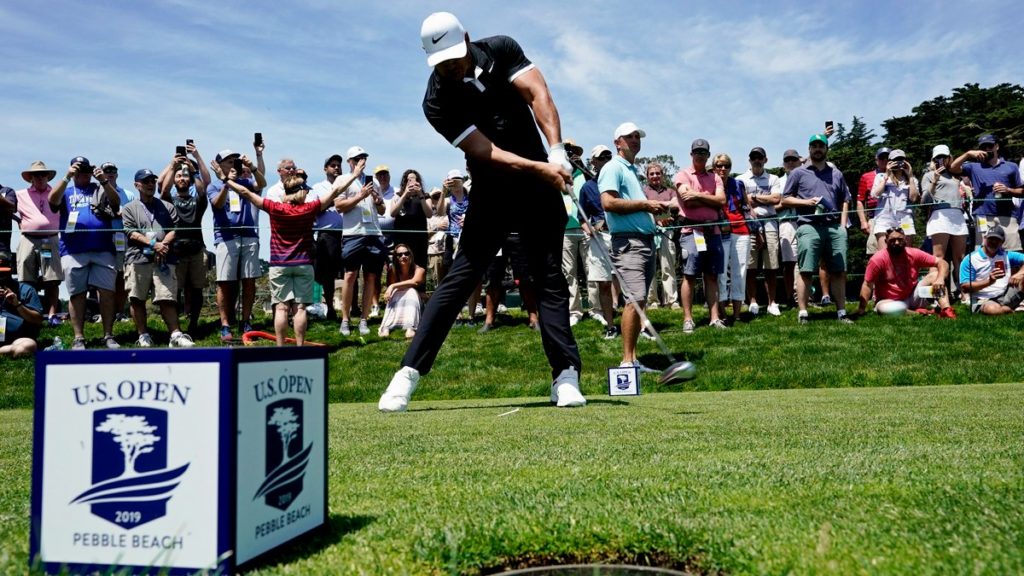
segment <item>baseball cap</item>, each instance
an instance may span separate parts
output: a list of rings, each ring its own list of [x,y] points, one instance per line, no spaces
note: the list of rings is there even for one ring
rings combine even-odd
[[[346,159],[350,160],[354,159],[359,156],[363,155],[368,156],[368,154],[365,150],[358,146],[352,146],[347,150],[346,155]]]
[[[638,132],[641,138],[647,137],[645,131],[641,129],[633,122],[626,122],[619,125],[615,130],[613,139],[617,139],[623,136],[631,134],[634,132]]]
[[[109,169],[117,171],[116,170],[118,169],[116,165],[114,163],[110,162],[106,162],[102,164],[101,164],[100,168],[105,171]]]
[[[783,159],[794,158],[798,160],[802,157],[795,149],[787,149],[783,154]]]
[[[591,150],[590,157],[593,158],[598,158],[601,154],[605,153],[612,154],[611,150],[607,146],[601,145],[597,145]]]
[[[436,186],[431,189],[431,190],[429,194],[430,197],[440,196],[442,194],[442,190]]]
[[[324,162],[324,167],[328,166],[331,162],[337,160],[339,163],[343,161],[343,158],[338,154],[333,154],[327,158]]]
[[[428,66],[432,67],[444,61],[463,57],[467,54],[466,32],[459,19],[449,12],[436,12],[426,17],[421,26],[421,39],[423,48],[427,55]]]
[[[151,178],[155,179],[158,177],[151,170],[147,169],[140,169],[135,173],[134,180],[136,182],[141,182],[147,179]]]
[[[906,153],[900,149],[895,149],[890,152],[889,156],[890,160],[902,159],[906,159]]]
[[[382,164],[377,166],[373,169],[373,174],[375,175],[381,172],[386,172],[390,173],[390,168],[386,165]]]
[[[0,273],[5,273],[10,274],[12,271],[12,258],[11,253],[5,250],[0,250]]]
[[[82,156],[77,156],[72,158],[69,165],[80,164],[82,168],[90,168],[92,167],[89,160]]]
[[[446,179],[459,179],[463,180],[466,178],[460,170],[456,168],[451,170],[447,174]]]
[[[985,134],[979,138],[978,142],[978,146],[989,144],[996,144],[998,143],[997,139],[994,135],[990,134]]]
[[[1005,233],[1004,229],[1000,226],[994,224],[984,235],[984,239],[991,238],[997,238],[1005,242]]]
[[[226,149],[221,151],[216,155],[215,160],[218,164],[225,161],[232,160],[236,158],[240,158],[240,154],[233,151],[229,149]]]
[[[707,140],[700,138],[694,140],[691,144],[691,151],[701,150],[710,151],[710,145]]]
[[[889,147],[880,147],[876,152],[875,157],[878,158],[884,155],[889,157],[891,150]]]
[[[815,142],[821,142],[828,146],[828,141],[827,137],[823,134],[813,134],[809,139],[808,144],[811,144]]]
[[[758,155],[764,158],[767,158],[767,154],[764,148],[760,147],[755,147],[748,153],[748,158],[752,158]]]
[[[933,148],[932,155],[933,159],[939,156],[949,156],[951,155],[949,147],[946,145],[938,145]]]

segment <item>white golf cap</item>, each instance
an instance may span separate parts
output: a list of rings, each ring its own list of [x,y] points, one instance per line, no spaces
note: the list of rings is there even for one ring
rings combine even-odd
[[[597,145],[591,150],[590,157],[593,158],[598,158],[602,154],[606,152],[610,154],[612,153],[610,149],[606,146],[602,145]]]
[[[444,61],[464,57],[467,52],[467,44],[465,40],[465,30],[459,20],[452,14],[448,12],[436,12],[426,18],[421,27],[421,39],[423,48],[427,55],[427,65],[432,67]]]
[[[358,146],[352,146],[347,150],[346,155],[346,159],[350,160],[358,156],[363,155],[368,156],[368,153],[362,148]]]
[[[946,145],[938,145],[933,148],[932,154],[932,158],[940,156],[949,156],[951,155],[949,147]]]
[[[628,135],[634,132],[638,132],[641,138],[647,137],[645,131],[641,129],[633,122],[625,122],[617,127],[614,133],[614,139],[617,139],[623,136]]]
[[[456,168],[449,171],[447,175],[446,179],[459,179],[463,180],[466,178],[460,170]]]

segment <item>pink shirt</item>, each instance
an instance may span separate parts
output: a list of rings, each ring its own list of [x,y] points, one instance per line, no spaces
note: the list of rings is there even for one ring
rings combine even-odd
[[[903,255],[898,257],[894,260],[890,256],[888,250],[883,248],[873,255],[867,264],[864,280],[873,284],[876,300],[890,299],[895,300],[906,300],[912,295],[918,280],[920,269],[936,266],[936,258],[932,255],[915,248],[907,247]]]
[[[51,188],[48,184],[43,191],[37,191],[32,187],[15,191],[18,202],[18,210],[21,218],[20,229],[23,234],[34,235],[52,235],[57,233],[59,229],[59,211],[55,212],[51,209],[48,199]]]
[[[710,171],[706,171],[702,173],[697,173],[694,168],[690,166],[679,171],[673,180],[679,190],[684,186],[688,186],[695,191],[704,194],[714,196],[718,189],[723,189],[723,183],[719,176]],[[698,222],[713,222],[719,219],[719,209],[704,205],[688,207],[683,205],[683,200],[678,200],[682,217],[687,220]],[[685,233],[689,228],[683,228]]]

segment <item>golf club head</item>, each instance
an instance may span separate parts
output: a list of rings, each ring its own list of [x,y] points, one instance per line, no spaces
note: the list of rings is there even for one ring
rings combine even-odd
[[[696,377],[696,366],[692,363],[688,361],[681,361],[673,364],[664,370],[659,376],[658,381],[659,385],[665,385],[692,379]]]

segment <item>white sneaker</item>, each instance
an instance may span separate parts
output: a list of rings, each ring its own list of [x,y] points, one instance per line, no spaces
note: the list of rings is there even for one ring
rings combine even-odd
[[[370,315],[369,313],[369,318],[377,318],[379,315],[379,305],[375,304],[371,307]]]
[[[151,337],[148,333],[144,333],[139,335],[138,340],[137,338],[136,346],[142,348],[149,348],[153,346],[153,341]]]
[[[171,335],[170,341],[168,347],[173,348],[190,348],[194,346],[194,342],[188,334],[179,331]]]
[[[342,321],[340,325],[339,332],[342,336],[349,336],[351,333],[350,324],[346,321]]]
[[[760,311],[760,309],[759,305],[755,302],[751,302],[748,308],[749,313],[754,316],[758,315]]]
[[[498,304],[496,310],[497,314],[504,314],[508,312],[508,310],[505,304]]]
[[[580,320],[580,316],[571,313],[569,321],[570,327],[573,327],[577,325]]]
[[[403,367],[394,374],[391,381],[379,400],[378,409],[383,412],[402,412],[406,410],[411,397],[417,386],[420,375],[418,371],[410,367]]]
[[[370,330],[365,320],[359,322],[358,329],[359,333],[362,337],[370,334]]]
[[[586,405],[586,400],[579,390],[579,379],[577,371],[574,367],[570,367],[563,370],[555,379],[552,385],[551,397],[551,401],[556,403],[557,407],[578,407]]]
[[[603,326],[607,327],[607,322],[602,314],[594,310],[588,311],[588,314],[591,318],[599,322]]]
[[[656,340],[653,334],[649,333],[646,328],[645,328],[640,331],[639,335],[643,338],[650,341],[654,341]]]
[[[779,308],[777,303],[772,303],[768,305],[767,310],[768,314],[776,317],[781,316],[781,312]]]

